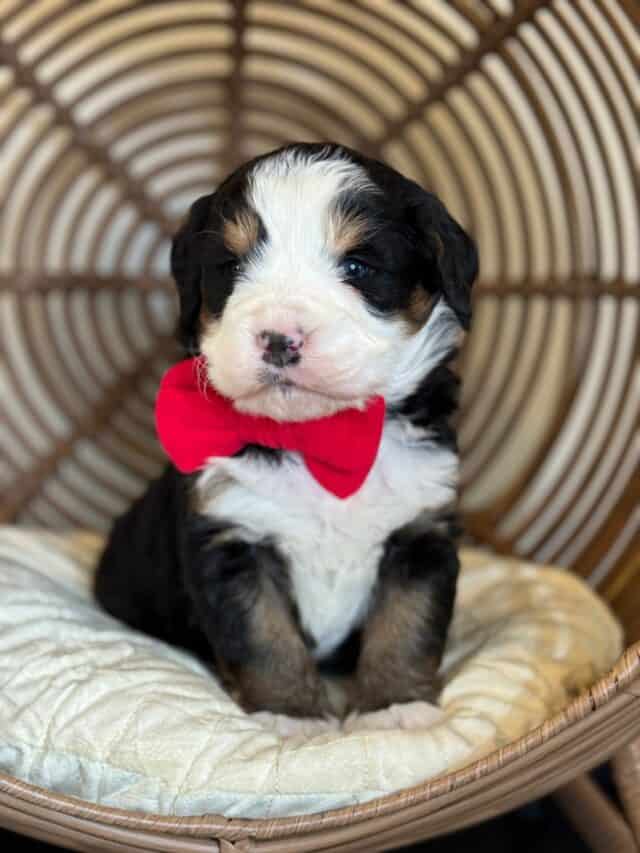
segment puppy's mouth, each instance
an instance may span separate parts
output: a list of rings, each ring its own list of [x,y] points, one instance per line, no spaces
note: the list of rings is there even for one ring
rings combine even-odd
[[[319,397],[342,404],[352,401],[353,397],[348,395],[327,391],[292,378],[285,369],[280,370],[266,369],[259,371],[258,376],[260,387],[247,396],[256,396],[272,390],[279,392],[285,397],[290,395],[295,391]]]
[[[255,375],[256,384],[244,393],[233,397],[234,406],[239,411],[258,416],[264,416],[280,421],[302,421],[330,416],[346,408],[361,407],[366,400],[326,390],[308,382],[308,378],[296,374],[294,379],[287,369],[262,368]]]
[[[316,367],[315,371],[305,371],[294,365],[281,367],[270,365],[256,365],[251,375],[251,380],[242,387],[231,388],[218,385],[208,368],[208,379],[218,391],[232,401],[233,406],[240,412],[256,416],[263,416],[279,421],[302,421],[326,417],[348,408],[363,408],[371,393],[355,394],[347,388],[340,389],[339,384],[332,380],[330,365],[325,380],[325,372]]]
[[[262,390],[265,388],[279,388],[286,394],[286,389],[290,389],[294,387],[298,387],[294,381],[282,371],[265,369],[258,372],[258,380]]]

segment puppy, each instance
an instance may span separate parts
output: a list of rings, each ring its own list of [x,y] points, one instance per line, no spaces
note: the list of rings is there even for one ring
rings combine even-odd
[[[478,270],[475,246],[437,198],[387,166],[337,144],[293,144],[251,161],[228,177],[213,194],[197,199],[173,243],[171,265],[180,298],[179,335],[186,352],[198,358],[202,383],[228,400],[236,412],[284,423],[309,421],[365,409],[372,397],[383,397],[386,406],[378,452],[363,484],[347,498],[336,497],[320,485],[296,452],[248,443],[232,456],[211,457],[192,474],[181,474],[172,465],[115,524],[97,571],[95,593],[102,607],[131,626],[188,649],[212,663],[248,709],[265,709],[296,716],[317,716],[335,712],[320,672],[331,664],[350,674],[350,707],[367,712],[400,702],[435,699],[438,669],[453,608],[458,570],[456,507],[458,464],[455,433],[449,420],[456,410],[458,382],[450,367],[471,317],[470,292]]]

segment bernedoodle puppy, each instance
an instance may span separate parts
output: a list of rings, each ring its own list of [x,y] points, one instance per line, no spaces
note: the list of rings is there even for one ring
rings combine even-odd
[[[458,463],[455,433],[450,421],[457,405],[458,381],[450,367],[471,317],[470,292],[477,270],[476,247],[436,197],[387,166],[337,144],[292,144],[249,162],[226,179],[213,194],[197,199],[172,245],[171,266],[180,301],[179,336],[189,358],[170,369],[161,385],[156,413],[159,436],[173,463],[115,524],[97,571],[95,594],[106,610],[135,628],[191,650],[210,663],[248,709],[270,710],[297,716],[319,716],[336,712],[321,674],[325,666],[349,673],[349,708],[370,712],[393,703],[436,698],[438,670],[453,608],[458,570],[456,506]]]

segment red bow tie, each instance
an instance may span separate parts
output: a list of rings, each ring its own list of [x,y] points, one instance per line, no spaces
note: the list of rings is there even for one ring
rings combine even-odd
[[[160,441],[171,460],[182,473],[190,473],[201,468],[210,457],[230,457],[249,444],[299,452],[312,475],[324,488],[340,498],[347,498],[361,487],[375,461],[381,437],[385,411],[384,399],[378,396],[371,398],[364,410],[350,409],[341,411],[334,415],[309,421],[281,423],[266,417],[258,417],[237,412],[230,401],[216,392],[210,384],[203,389],[197,375],[197,357],[178,363],[168,370],[162,380],[156,402],[156,426]]]

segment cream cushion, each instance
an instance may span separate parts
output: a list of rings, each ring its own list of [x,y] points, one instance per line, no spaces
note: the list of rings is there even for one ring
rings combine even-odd
[[[271,817],[314,812],[354,804],[407,787],[469,763],[532,729],[607,670],[622,651],[622,632],[606,605],[572,574],[465,549],[456,610],[443,667],[445,683],[438,708],[416,703],[349,720],[345,726],[330,722],[296,724],[267,714],[246,715],[221,688],[206,667],[188,655],[126,627],[100,611],[90,596],[91,571],[102,540],[91,534],[60,535],[0,527],[0,769],[30,783],[109,806],[179,815],[210,813],[248,817]]]

